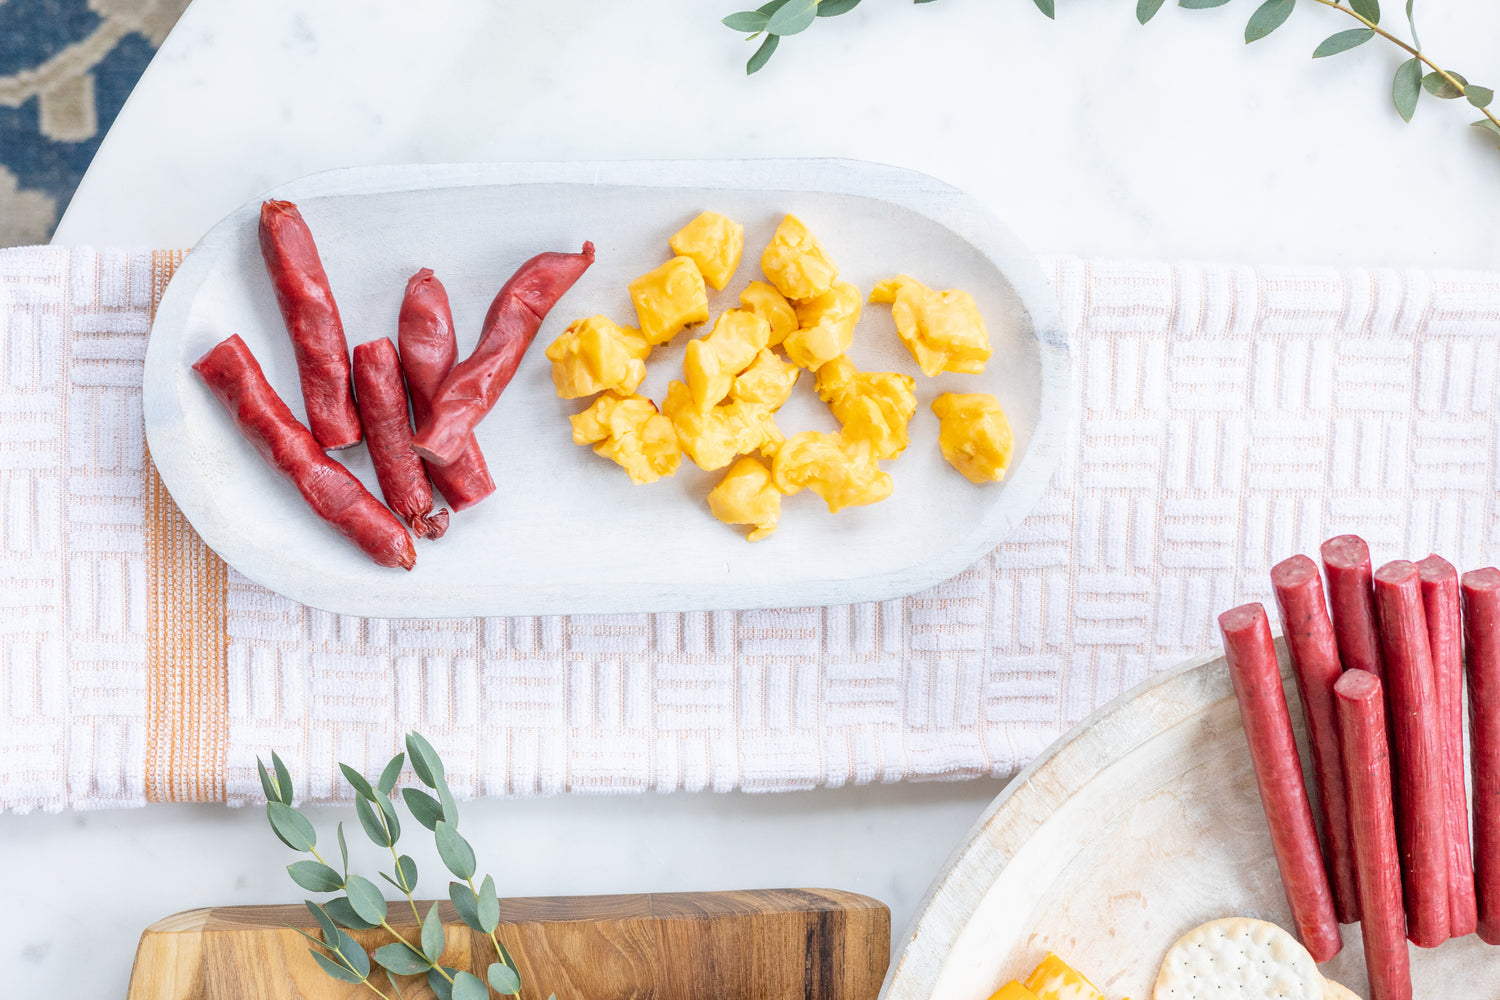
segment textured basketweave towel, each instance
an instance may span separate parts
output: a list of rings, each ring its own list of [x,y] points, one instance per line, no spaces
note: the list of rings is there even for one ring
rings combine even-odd
[[[446,757],[456,793],[488,796],[657,790],[777,790],[903,779],[952,779],[1013,772],[1084,715],[1154,672],[1215,647],[1214,613],[1246,599],[1267,599],[1269,565],[1343,530],[1364,533],[1380,560],[1440,551],[1465,569],[1500,560],[1496,396],[1500,383],[1500,274],[1046,260],[1070,335],[1074,378],[1067,455],[1039,506],[1009,540],[964,573],[924,593],[886,603],[770,611],[432,621],[365,620],[314,612],[247,582],[204,549],[156,479],[143,445],[140,381],[152,307],[179,257],[175,254],[33,248],[0,252],[0,809],[109,807],[177,800],[251,801],[259,795],[253,759],[276,748],[300,774],[312,799],[339,797],[335,761],[377,769],[410,727],[423,730]]]

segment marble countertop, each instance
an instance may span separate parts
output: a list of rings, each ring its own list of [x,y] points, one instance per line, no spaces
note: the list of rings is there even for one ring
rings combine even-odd
[[[1320,39],[1351,24],[1335,12],[1305,4],[1282,31],[1248,49],[1241,40],[1248,0],[1200,13],[1169,6],[1143,29],[1128,3],[1061,3],[1055,24],[1024,2],[871,3],[786,41],[764,72],[747,79],[741,67],[753,48],[716,22],[733,7],[686,0],[515,5],[482,0],[308,4],[287,0],[196,0],[159,53],[111,131],[55,234],[62,245],[187,247],[236,205],[296,176],[341,165],[412,162],[842,155],[925,170],[977,196],[1039,253],[1344,265],[1500,268],[1500,155],[1466,125],[1473,109],[1426,99],[1408,126],[1389,107],[1396,52],[1380,43],[1316,63],[1307,57]],[[500,891],[520,895],[818,884],[866,892],[890,904],[898,936],[944,859],[1001,785],[985,780],[957,785],[894,785],[765,796],[685,795],[473,803],[464,821],[484,860],[488,848],[511,857]],[[0,913],[8,993],[122,997],[138,932],[161,915],[197,906],[300,898],[280,868],[290,860],[256,810],[171,806],[124,813],[0,816],[8,905]],[[1480,82],[1499,85],[1500,4],[1432,4],[1418,10],[1428,48]]]
[[[1380,40],[1333,58],[1310,60],[1317,42],[1354,21],[1306,3],[1279,32],[1247,48],[1242,38],[1251,0],[1201,12],[1167,5],[1147,27],[1136,24],[1133,3],[1061,3],[1054,23],[1025,0],[870,3],[785,40],[765,70],[748,78],[742,68],[754,46],[718,23],[734,0],[515,5],[476,0],[433,0],[420,6],[371,0],[352,17],[344,4],[194,0],[125,106],[55,234],[61,244],[186,247],[238,204],[299,175],[336,166],[407,162],[843,155],[931,172],[983,200],[1038,253],[1289,263],[1500,267],[1500,157],[1468,123],[1478,115],[1462,103],[1424,99],[1409,126],[1391,109],[1391,77],[1403,54]],[[1500,4],[1417,4],[1423,42],[1448,65],[1499,88]],[[1390,0],[1386,19],[1404,27],[1401,3]]]

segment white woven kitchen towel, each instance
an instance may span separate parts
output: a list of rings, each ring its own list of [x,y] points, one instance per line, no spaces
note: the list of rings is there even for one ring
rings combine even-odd
[[[180,529],[151,519],[139,400],[140,369],[162,254],[31,249],[0,251],[0,809],[99,807],[188,798],[248,801],[259,796],[253,759],[276,748],[300,774],[312,799],[339,797],[335,761],[378,768],[410,727],[424,731],[444,755],[456,793],[487,796],[687,789],[768,791],[905,779],[952,779],[1013,772],[1081,717],[1155,671],[1215,647],[1214,613],[1246,599],[1267,599],[1269,565],[1343,530],[1363,533],[1381,560],[1440,551],[1465,569],[1500,560],[1496,395],[1500,366],[1500,274],[1047,260],[1073,350],[1072,428],[1064,461],[1040,505],[1008,541],[963,574],[927,592],[880,604],[743,612],[432,621],[362,620],[310,611],[229,573],[221,589],[222,647],[199,644],[179,597],[151,586],[158,549],[177,543]],[[206,659],[206,682],[183,685],[169,653],[189,645]]]

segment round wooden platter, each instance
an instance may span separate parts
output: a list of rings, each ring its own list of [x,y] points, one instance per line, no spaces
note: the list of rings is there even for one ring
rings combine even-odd
[[[1112,998],[1149,1000],[1160,960],[1177,937],[1202,922],[1225,916],[1250,916],[1291,926],[1224,658],[1207,657],[1191,661],[1136,688],[1075,727],[1015,779],[985,812],[933,885],[889,972],[882,1000],[983,1000],[1007,980],[1023,978],[1050,949],[1083,972]],[[1430,950],[1411,948],[1415,996],[1479,997],[1500,995],[1500,952],[1471,935]],[[1321,968],[1326,977],[1368,997],[1359,926],[1343,927],[1344,950]],[[1299,740],[1303,740],[1299,705],[1283,654],[1283,677]]]

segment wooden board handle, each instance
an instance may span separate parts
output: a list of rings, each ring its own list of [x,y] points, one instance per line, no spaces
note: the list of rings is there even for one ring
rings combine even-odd
[[[552,992],[561,1000],[876,1000],[890,958],[890,914],[882,903],[858,894],[824,889],[778,889],[745,891],[503,899],[497,935],[514,957],[523,981],[522,1000],[544,1000]],[[309,945],[293,928],[317,934],[317,922],[303,905],[204,908],[171,916],[148,927],[141,937],[127,1000],[342,1000],[375,995],[362,985],[338,983],[322,972],[308,954]],[[483,975],[495,956],[494,944],[462,923],[450,903],[439,904],[447,942],[442,964]],[[417,923],[405,902],[390,904],[390,922],[407,939],[417,941]],[[402,995],[409,1000],[434,996],[422,977],[401,979]],[[387,931],[351,932],[367,951],[394,940]],[[389,993],[381,972],[371,978]],[[424,917],[431,902],[418,904]]]

